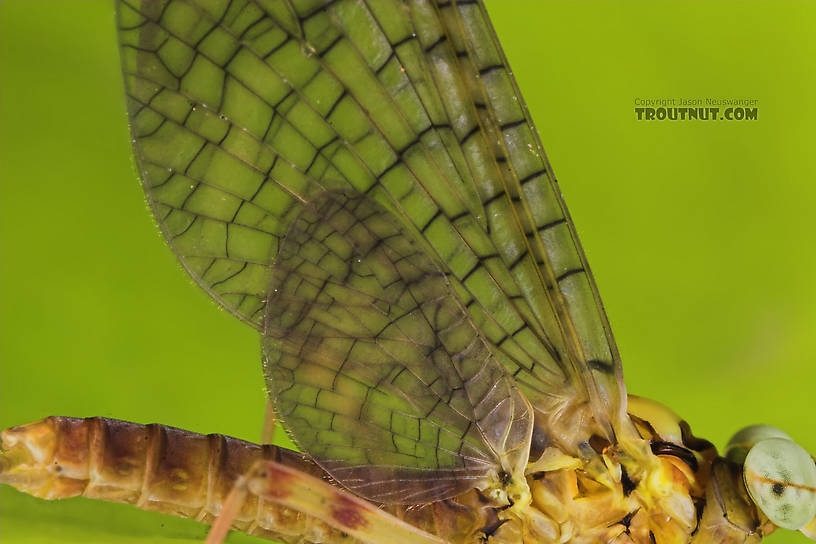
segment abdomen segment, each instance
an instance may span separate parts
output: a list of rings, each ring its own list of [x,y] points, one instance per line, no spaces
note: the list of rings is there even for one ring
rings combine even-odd
[[[3,431],[0,461],[0,483],[6,483],[23,492],[46,499],[57,499],[80,496],[132,504],[142,508],[211,523],[221,510],[223,502],[238,478],[247,473],[254,463],[261,460],[270,460],[320,478],[322,470],[306,457],[298,453],[271,445],[261,446],[218,434],[202,435],[158,424],[144,425],[106,418],[87,418],[49,417],[42,420]],[[233,524],[234,529],[264,537],[292,541],[352,542],[356,540],[315,518],[258,497],[250,493]]]

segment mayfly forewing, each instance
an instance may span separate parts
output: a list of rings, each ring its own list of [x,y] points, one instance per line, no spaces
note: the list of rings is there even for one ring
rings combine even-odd
[[[465,49],[469,63],[462,63],[462,73],[475,91],[474,109],[489,142],[496,142],[493,151],[505,195],[510,198],[504,213],[490,210],[490,200],[481,199],[489,218],[508,221],[523,234],[527,243],[522,250],[533,260],[531,278],[522,278],[517,271],[523,253],[510,260],[508,268],[517,278],[518,284],[546,335],[558,349],[554,359],[562,363],[575,395],[588,401],[600,433],[608,435],[613,426],[620,437],[628,433],[628,422],[625,411],[626,395],[619,355],[599,295],[575,230],[538,136],[483,4],[449,10],[450,26],[461,31],[462,43],[457,46],[458,58]],[[537,385],[521,386],[534,399],[543,399],[542,407],[552,406],[545,397],[552,391],[536,391]],[[546,361],[538,364],[548,369],[554,365]],[[540,303],[545,297],[550,305]],[[516,380],[525,379],[523,373]]]
[[[420,246],[393,220],[393,215],[367,196],[327,193],[313,201],[289,228],[276,262],[264,329],[267,382],[280,414],[301,446],[350,489],[377,502],[415,504],[458,495],[474,487],[485,488],[490,475],[500,470],[522,475],[527,461],[533,417],[528,403],[496,359],[454,295],[450,284]]]
[[[484,376],[473,372],[457,377],[477,391],[478,381],[509,374],[543,417],[543,430],[570,452],[594,433],[612,438],[625,405],[618,358],[583,255],[534,131],[481,2],[378,1],[274,2],[123,0],[119,4],[120,41],[135,151],[148,200],[167,240],[189,273],[219,303],[258,329],[264,329],[264,307],[275,298],[284,317],[293,292],[272,293],[281,250],[294,221],[328,194],[341,194],[358,202],[375,201],[445,281],[448,295],[476,333],[471,350],[485,350],[472,360],[488,361]],[[377,476],[385,482],[405,467],[429,482],[440,477],[434,470],[484,462],[505,465],[520,447],[527,419],[520,396],[506,379],[495,413],[478,415],[474,409],[486,396],[469,398],[459,406],[451,380],[435,382],[433,392],[455,413],[476,424],[478,440],[463,431],[461,441],[444,445],[451,457],[443,463],[411,460]],[[305,330],[266,352],[288,360],[269,364],[270,369],[299,366],[298,340],[336,371],[347,348],[325,347]],[[298,440],[332,457],[347,469],[373,458],[332,444],[322,446],[312,418],[289,421]],[[462,428],[453,418],[436,420],[416,402],[407,413],[451,434]],[[356,359],[355,375],[369,390],[380,369],[363,368],[370,354]],[[390,413],[400,413],[407,389],[390,389]],[[592,418],[578,416],[579,426],[557,420],[589,404]],[[459,488],[457,484],[444,493],[416,491],[415,500],[440,497]],[[332,386],[338,410],[354,405]],[[419,368],[437,362],[411,363],[418,383],[425,383]],[[272,386],[278,405],[289,402],[280,386]],[[328,263],[316,263],[322,274],[334,272]],[[348,484],[360,475],[353,471],[343,483]],[[315,407],[317,397],[301,401]],[[440,344],[442,332],[431,326]]]
[[[447,295],[449,308],[445,308],[448,313],[457,312],[452,316],[432,316],[438,323],[448,319],[460,323],[471,332],[465,336],[467,343],[448,343],[447,348],[453,351],[458,366],[454,367],[451,355],[446,362],[436,362],[437,366],[447,364],[446,375],[435,381],[433,374],[437,373],[432,360],[416,359],[411,372],[406,372],[399,385],[380,386],[379,382],[389,375],[381,376],[382,366],[376,366],[380,361],[370,359],[370,355],[356,350],[353,355],[357,367],[342,367],[344,359],[338,357],[338,349],[331,350],[324,345],[312,350],[294,347],[299,339],[297,330],[278,341],[279,352],[290,356],[286,363],[292,366],[315,353],[323,357],[316,362],[327,368],[342,369],[358,381],[357,385],[374,392],[387,394],[370,399],[366,407],[382,408],[373,401],[383,402],[391,409],[378,413],[372,410],[365,413],[343,413],[347,419],[334,418],[336,411],[349,408],[331,404],[331,395],[348,404],[355,404],[354,391],[334,392],[338,381],[333,378],[327,383],[318,381],[321,375],[314,366],[303,365],[304,370],[290,380],[278,375],[271,385],[279,410],[289,418],[288,424],[296,439],[342,482],[369,497],[391,502],[420,502],[452,496],[476,485],[483,486],[486,476],[504,467],[517,473],[522,472],[526,458],[532,423],[529,406],[486,346],[483,339],[464,316],[461,304],[454,300],[449,286],[438,269],[434,269],[435,277],[444,283],[437,285],[435,296]],[[272,164],[285,165],[286,170],[300,175],[295,181],[277,169],[259,180],[258,187],[253,188],[253,195],[245,195],[247,206],[230,199],[241,187],[231,187],[225,200],[235,204],[230,221],[215,218],[218,214],[211,209],[204,212],[192,205],[204,206],[223,184],[236,182],[231,170],[227,171],[228,176],[216,166],[224,161],[230,163],[243,151],[241,139],[236,145],[230,137],[234,115],[241,115],[233,111],[229,83],[244,89],[257,84],[251,79],[244,81],[238,76],[224,74],[224,94],[220,99],[219,114],[209,116],[226,122],[225,131],[217,143],[198,133],[200,126],[189,121],[196,113],[207,108],[200,96],[188,97],[183,81],[173,91],[166,82],[157,88],[156,71],[166,77],[169,71],[155,70],[149,59],[153,59],[164,70],[167,61],[160,54],[169,43],[179,43],[181,48],[193,40],[192,36],[177,37],[173,32],[181,32],[176,27],[178,12],[174,10],[175,3],[150,12],[133,11],[131,15],[141,19],[139,40],[152,40],[153,43],[130,47],[123,37],[123,54],[126,74],[130,74],[128,57],[131,53],[135,75],[127,75],[130,88],[139,93],[146,84],[154,94],[153,98],[131,100],[131,114],[135,116],[134,129],[136,133],[137,149],[143,163],[147,163],[149,168],[142,173],[147,181],[156,164],[166,165],[169,156],[173,157],[171,165],[165,168],[165,179],[155,186],[148,187],[148,194],[161,199],[168,195],[164,191],[172,182],[174,189],[182,189],[187,193],[182,204],[166,206],[165,199],[154,203],[154,208],[167,229],[171,218],[190,220],[180,223],[182,231],[169,237],[174,248],[183,260],[190,262],[190,252],[206,253],[207,257],[195,256],[191,262],[203,263],[207,259],[207,268],[213,271],[220,261],[239,262],[244,259],[237,273],[230,273],[229,279],[215,281],[209,287],[210,291],[228,284],[235,286],[238,281],[256,277],[250,270],[267,272],[264,282],[269,304],[285,318],[298,310],[296,297],[304,295],[296,291],[297,286],[287,286],[273,297],[274,274],[270,272],[284,270],[287,263],[280,263],[280,239],[292,240],[291,233],[272,231],[261,234],[255,233],[254,245],[246,246],[247,228],[258,228],[275,222],[286,227],[293,223],[279,207],[283,198],[281,191],[298,192],[297,198],[288,200],[289,208],[298,211],[311,206],[333,186],[339,186],[340,171],[330,164],[317,152],[308,159],[313,167],[316,162],[329,171],[319,170],[312,173],[308,164],[302,167],[306,173],[299,173],[297,164],[292,161],[303,158],[292,146],[297,127],[301,122],[291,111],[300,111],[301,115],[307,115],[311,106],[303,103],[303,99],[291,88],[286,93],[296,99],[286,106],[289,117],[276,111],[270,112],[271,118],[259,141],[265,149],[283,149],[288,153],[285,159],[272,159]],[[319,67],[315,65],[315,53],[304,54],[300,43],[283,35],[273,49],[280,51],[287,63],[269,73],[279,78],[278,70],[287,70],[285,81],[300,81],[306,87],[305,81],[320,76]],[[353,429],[348,426],[355,420],[365,420],[370,427],[366,431],[373,431],[371,416],[395,413],[397,420],[372,422],[381,427],[382,432],[356,433],[368,439],[367,447],[355,449],[366,452],[362,459],[353,454],[353,448],[342,449],[342,444],[323,445],[321,441],[330,440],[332,431],[338,436],[351,436]],[[183,119],[171,118],[172,112],[163,112],[157,126],[144,135],[138,130],[139,120],[142,116],[154,119],[167,94],[178,95],[191,103]],[[262,219],[248,226],[242,224],[240,210],[262,205],[269,207]],[[174,154],[168,149],[178,145],[191,137],[201,139],[197,147],[180,149],[181,154]],[[345,123],[337,123],[347,130],[358,130],[353,124],[369,123],[370,119],[366,114]],[[426,448],[422,452],[402,450],[412,446],[399,443],[401,437],[415,441]],[[342,151],[349,152],[344,146],[336,145],[333,151],[337,167],[343,167]],[[276,14],[264,14],[262,20],[269,22],[273,31],[277,31],[281,23],[276,20]],[[263,265],[261,255],[265,251],[278,258],[275,266]],[[358,179],[350,178],[344,181],[351,192],[363,189]],[[283,366],[273,357],[274,362],[267,365],[271,375],[279,374]],[[316,263],[319,269],[312,273],[313,277],[323,269],[332,274],[331,261]],[[209,18],[213,15],[202,9],[198,14],[201,19],[218,26],[218,21]],[[433,346],[438,330],[430,327],[425,344]],[[315,417],[301,417],[308,409],[329,418],[328,423]],[[257,52],[248,47],[242,56],[257,61]],[[259,320],[258,315],[244,313],[238,308],[238,312],[257,325]],[[203,58],[203,54],[190,62],[189,73],[196,73],[196,59]],[[234,129],[232,133],[247,136],[249,130],[243,127]],[[242,93],[239,105],[244,108],[251,99]],[[348,108],[336,103],[334,109],[349,115]],[[390,212],[385,223],[400,224]],[[401,458],[389,457],[392,447],[402,454]],[[250,298],[247,294],[249,289],[242,289],[241,304]],[[355,334],[370,337],[376,332],[359,330]],[[257,255],[250,263],[244,256],[253,251]],[[416,394],[427,386],[431,394],[423,396]],[[369,148],[362,144],[356,153],[371,152]],[[415,374],[409,391],[401,383],[412,379]],[[229,28],[223,30],[219,27],[213,32],[228,35]],[[324,122],[326,130],[337,131],[336,127]],[[303,336],[311,340],[321,337],[316,330],[311,337]],[[182,2],[181,9],[199,6]],[[268,87],[258,86],[257,92],[269,92]],[[130,7],[124,4],[120,9],[123,16]],[[232,65],[238,71],[242,65],[234,60]],[[420,258],[426,248],[417,245]],[[368,338],[359,338],[359,346],[363,346]],[[195,93],[199,87],[193,84],[189,93]],[[432,266],[426,257],[422,257],[429,263],[424,263],[425,270]],[[270,201],[264,200],[270,191],[274,192]],[[156,55],[145,53],[146,49],[158,51]],[[349,334],[349,341],[358,340],[353,333]],[[222,20],[229,21],[233,19],[222,13]],[[277,349],[267,345],[267,352],[271,353]],[[422,365],[428,366],[429,372],[422,373]],[[410,473],[396,475],[403,468]],[[489,434],[486,426],[480,426],[482,422],[489,423]],[[311,137],[319,136],[312,127]],[[379,143],[370,142],[368,146],[378,147]],[[308,140],[303,140],[303,146],[311,146]],[[219,296],[221,301],[227,305],[227,298]],[[313,389],[303,390],[303,385],[310,385]],[[289,325],[277,325],[278,329],[282,330]],[[370,136],[374,138],[374,130],[369,127]],[[301,399],[298,394],[314,396]],[[314,92],[324,92],[319,86]],[[275,335],[271,331],[267,338],[271,338]],[[399,419],[402,413],[407,420]],[[337,280],[342,287],[342,278]],[[306,360],[313,365],[315,360]],[[394,258],[406,257],[398,254]],[[332,136],[333,143],[338,137]],[[297,388],[289,386],[297,383]],[[327,178],[319,181],[314,178]],[[293,275],[296,280],[302,277]],[[288,398],[286,392],[294,397]],[[411,493],[405,492],[410,487]]]

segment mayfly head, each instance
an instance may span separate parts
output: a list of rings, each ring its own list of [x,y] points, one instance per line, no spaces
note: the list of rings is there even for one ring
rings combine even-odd
[[[793,530],[800,530],[809,537],[816,538],[816,464],[810,455],[781,430],[765,425],[754,425],[741,430],[732,437],[725,449],[726,458],[743,466],[743,479],[749,495],[757,507],[777,526]]]

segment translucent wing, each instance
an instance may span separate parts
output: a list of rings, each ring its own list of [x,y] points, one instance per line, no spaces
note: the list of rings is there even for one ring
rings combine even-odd
[[[516,436],[526,417],[512,385],[501,385],[496,401],[506,406],[493,429],[478,408],[489,393],[477,390],[472,365],[481,360],[489,377],[511,376],[539,414],[535,417],[553,440],[574,451],[593,433],[612,439],[623,419],[625,399],[619,360],[597,293],[559,192],[481,2],[468,1],[328,0],[121,0],[119,13],[122,55],[136,155],[148,199],[171,246],[194,279],[223,306],[266,334],[268,374],[279,380],[272,389],[295,437],[345,484],[354,487],[364,463],[379,467],[364,477],[383,484],[361,494],[389,496],[396,488],[385,483],[405,478],[419,481],[410,491],[417,500],[449,495],[455,486],[440,490],[435,482],[485,474],[486,466],[504,465],[516,445],[496,437]],[[368,252],[336,226],[309,223],[318,217],[339,217],[319,210],[347,207],[337,195],[394,228],[395,247]],[[408,255],[420,255],[416,271],[394,276],[413,303],[395,298],[387,283],[356,285],[374,271],[396,267]],[[316,406],[317,398],[293,398],[310,386],[327,392],[330,417],[346,417],[341,427],[320,427],[322,414],[301,418],[294,405]],[[435,304],[452,315],[447,319],[475,335],[472,347],[444,341],[444,325],[426,311]],[[419,414],[436,430],[439,448],[403,427]],[[341,412],[353,406],[373,415],[375,406],[404,420],[392,425]],[[320,443],[328,431],[363,433],[364,444]],[[295,247],[324,252],[332,262],[316,260],[308,274],[297,264],[311,257]],[[331,278],[331,302],[318,287],[306,294],[291,289]],[[330,374],[309,385],[305,364],[327,367]],[[363,323],[332,321],[330,307],[345,316],[359,312]],[[354,213],[348,220],[369,228],[367,215]],[[394,372],[415,380],[384,385]],[[331,239],[353,248],[338,256]],[[293,319],[295,315],[319,326],[318,333]],[[378,324],[390,330],[389,342],[380,341]],[[362,311],[363,306],[381,311],[377,319]],[[567,425],[562,417],[589,413]],[[473,392],[456,389],[471,380]],[[399,319],[413,314],[411,326]],[[433,386],[419,396],[420,384]]]
[[[521,475],[527,461],[533,416],[529,405],[472,323],[443,274],[393,219],[393,215],[368,197],[328,193],[316,198],[297,218],[286,235],[275,264],[265,326],[266,369],[279,412],[303,447],[347,487],[378,502],[414,503],[445,498],[482,485],[489,476],[501,470]]]

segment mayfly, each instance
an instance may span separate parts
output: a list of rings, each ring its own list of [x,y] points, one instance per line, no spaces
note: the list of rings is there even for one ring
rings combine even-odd
[[[751,542],[779,526],[812,533],[814,473],[813,460],[778,430],[757,426],[737,435],[723,459],[667,408],[625,394],[617,352],[592,279],[541,147],[480,2],[199,2],[175,0],[170,2],[123,2],[118,6],[123,65],[137,162],[154,213],[173,250],[196,281],[224,307],[262,333],[266,382],[278,416],[308,457],[224,438],[101,419],[52,418],[3,433],[3,481],[46,499],[84,494],[210,521],[218,515],[238,529],[276,538],[314,541],[419,542]]]

